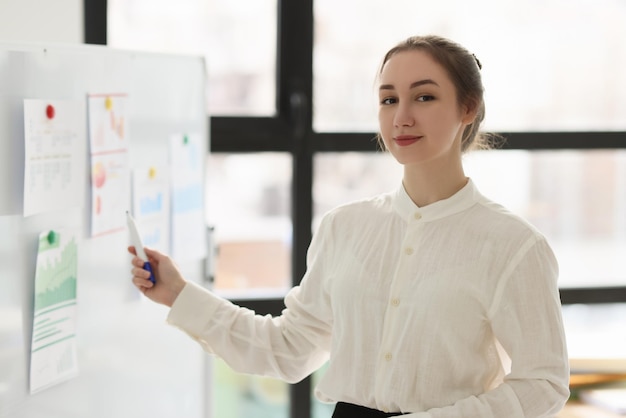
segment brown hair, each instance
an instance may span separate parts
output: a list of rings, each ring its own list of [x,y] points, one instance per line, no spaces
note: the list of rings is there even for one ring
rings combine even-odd
[[[473,122],[465,127],[462,137],[461,148],[462,152],[472,149],[488,149],[492,147],[495,135],[478,132],[485,115],[485,106],[483,96],[484,89],[480,72],[482,66],[479,60],[462,46],[448,39],[434,35],[409,37],[389,50],[384,57],[378,73],[380,75],[386,63],[397,53],[414,50],[427,51],[435,61],[444,68],[455,87],[459,106],[466,106],[470,109],[476,111],[476,116]]]

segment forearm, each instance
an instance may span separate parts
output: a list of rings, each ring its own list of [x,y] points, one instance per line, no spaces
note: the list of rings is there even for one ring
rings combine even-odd
[[[278,318],[257,315],[252,311],[238,307],[193,284],[188,284],[172,307],[168,318],[168,322],[184,331],[201,345],[205,351],[215,354],[225,361],[235,371],[261,375],[277,378],[290,382],[299,381],[327,360],[327,353],[310,342],[306,335],[294,331],[297,327],[290,323],[289,314]]]
[[[477,417],[486,418],[529,418],[554,417],[563,407],[569,396],[568,382],[533,379],[508,380],[496,388],[481,395],[467,397],[458,401],[453,405],[430,409],[427,411],[414,413],[402,416],[408,418],[473,418]]]

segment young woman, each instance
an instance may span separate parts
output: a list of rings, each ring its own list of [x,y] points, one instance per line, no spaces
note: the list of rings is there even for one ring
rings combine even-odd
[[[558,264],[545,238],[533,226],[483,196],[463,171],[462,153],[480,144],[478,128],[484,116],[483,90],[478,59],[457,44],[438,36],[411,37],[388,51],[379,72],[379,113],[380,137],[386,149],[405,168],[401,185],[393,192],[338,207],[325,215],[309,247],[307,272],[300,284],[286,295],[284,312],[278,318],[263,317],[234,305],[183,279],[172,260],[159,252],[146,250],[156,274],[156,285],[151,284],[139,258],[133,257],[133,282],[147,297],[171,307],[167,321],[187,332],[208,351],[221,357],[236,371],[270,376],[296,383],[329,361],[328,368],[314,393],[323,402],[337,403],[333,417],[380,417],[404,415],[413,418],[465,417],[502,418],[555,416],[568,398],[569,371],[557,284]]]

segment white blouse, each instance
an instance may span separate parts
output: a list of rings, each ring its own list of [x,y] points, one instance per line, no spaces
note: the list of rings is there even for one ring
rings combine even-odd
[[[482,196],[471,181],[452,197],[424,207],[415,206],[402,186],[395,192],[341,206],[326,214],[313,238],[307,256],[307,271],[300,285],[293,288],[285,297],[285,309],[280,317],[261,316],[222,299],[192,283],[187,284],[169,311],[168,322],[182,329],[198,341],[205,350],[219,356],[236,371],[279,378],[296,383],[329,361],[327,370],[315,390],[316,397],[324,402],[345,401],[384,411],[411,413],[406,418],[473,417],[488,418],[543,417],[554,416],[568,399],[569,368],[557,284],[558,264],[544,237],[528,223]]]

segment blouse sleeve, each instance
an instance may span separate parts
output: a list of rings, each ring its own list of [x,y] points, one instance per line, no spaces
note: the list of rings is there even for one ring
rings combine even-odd
[[[510,262],[510,272],[497,290],[490,316],[493,332],[511,360],[511,369],[501,385],[487,392],[459,400],[453,405],[404,416],[408,418],[480,417],[484,418],[553,417],[561,410],[569,396],[569,366],[557,284],[558,268],[556,260],[545,239],[534,237],[526,242]]]
[[[289,383],[300,381],[325,363],[329,356],[331,325],[330,303],[323,284],[328,240],[326,226],[323,222],[312,241],[307,254],[307,271],[300,285],[290,290],[285,298],[285,308],[279,317],[257,315],[254,311],[237,306],[226,300],[191,282],[186,285],[171,307],[167,320],[172,325],[178,327],[198,342],[204,350],[221,358],[236,372],[262,375],[281,379]]]

